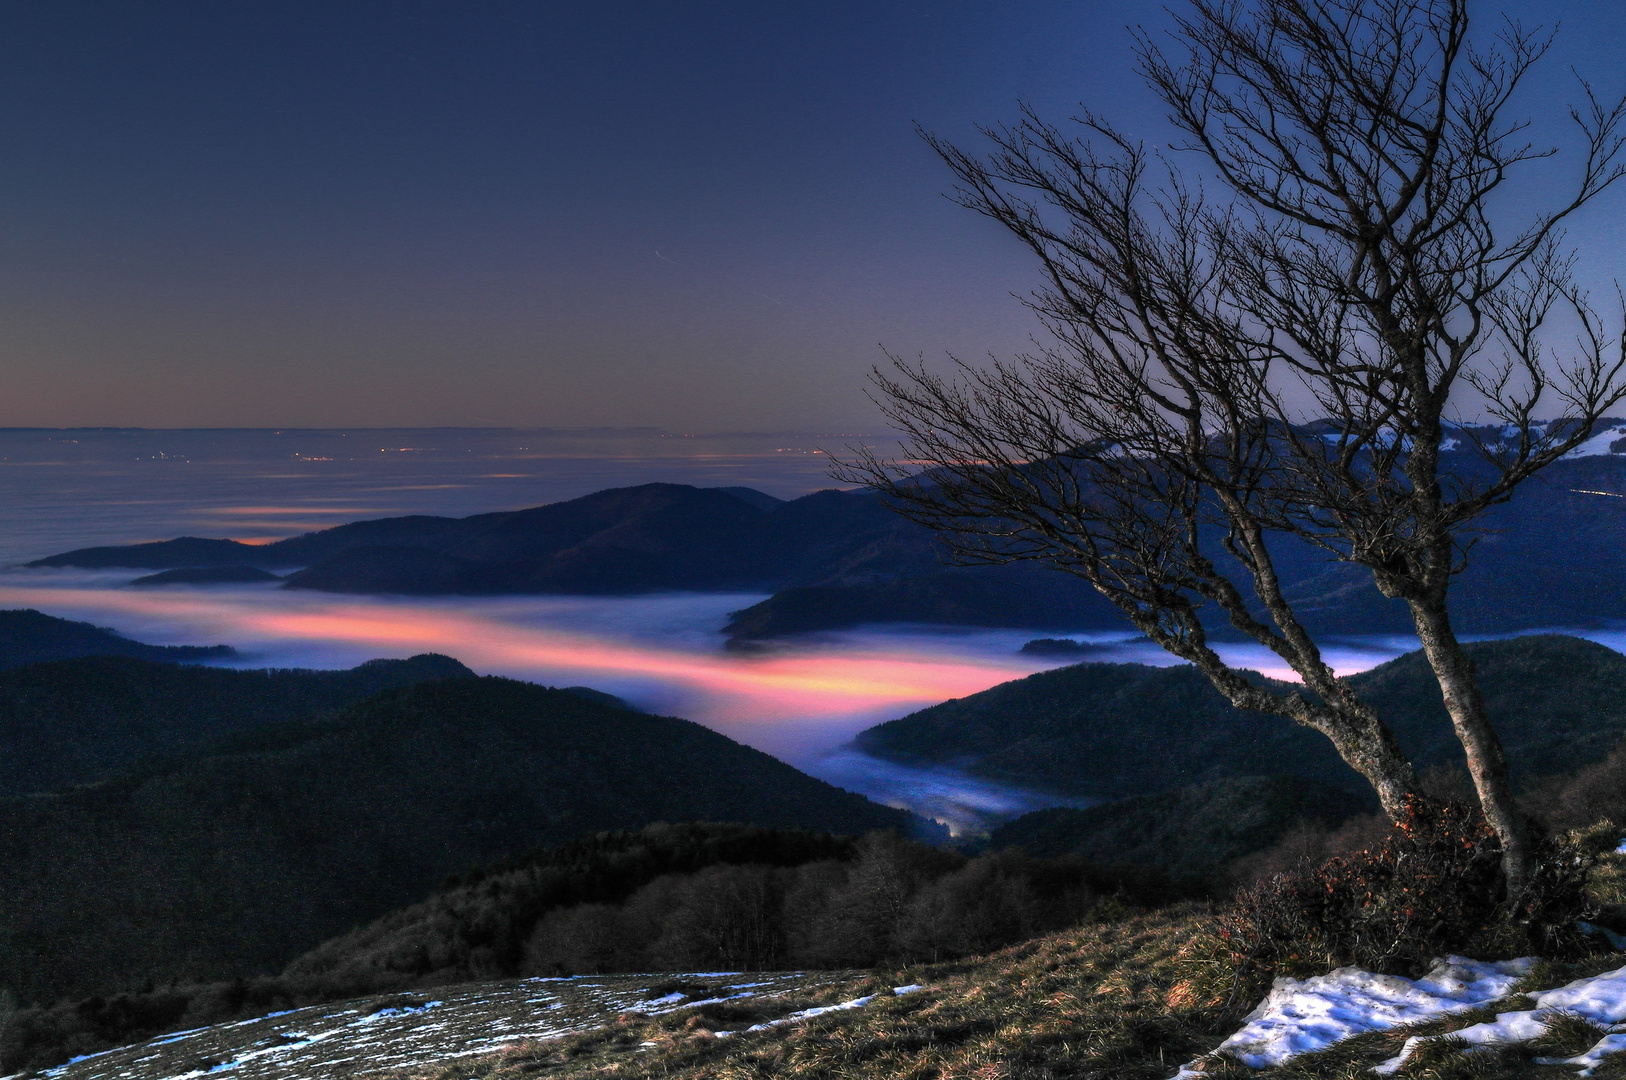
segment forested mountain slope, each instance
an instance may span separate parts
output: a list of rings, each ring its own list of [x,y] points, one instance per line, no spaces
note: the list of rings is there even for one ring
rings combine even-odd
[[[868,753],[897,762],[954,765],[983,776],[1080,795],[1121,798],[1229,778],[1286,773],[1364,793],[1365,783],[1339,759],[1325,737],[1278,717],[1234,710],[1194,668],[1090,663],[1055,669],[932,707],[859,733],[854,745]],[[1469,645],[1489,709],[1518,780],[1570,770],[1603,757],[1626,733],[1626,657],[1595,643],[1564,635],[1536,635]],[[1407,753],[1423,768],[1462,760],[1436,683],[1420,653],[1414,652],[1349,678],[1395,731]]]
[[[269,723],[333,712],[387,689],[446,678],[474,678],[474,672],[449,657],[426,653],[406,660],[372,660],[348,671],[220,669],[114,657],[94,657],[37,664],[0,673],[0,797],[45,792],[106,779],[135,765],[186,752]]]
[[[1368,808],[1366,801],[1354,792],[1287,775],[1230,778],[1081,809],[1058,807],[1029,812],[994,829],[989,840],[993,850],[1017,848],[1036,858],[1052,858],[1077,854],[1099,863],[1154,866],[1183,876],[1203,876],[1217,873],[1234,860],[1273,845],[1290,829],[1306,823],[1325,828],[1335,826]]]
[[[149,660],[188,663],[228,660],[236,656],[236,650],[226,645],[206,646],[158,646],[141,643],[92,624],[50,616],[33,609],[0,610],[0,670],[44,661],[63,660],[86,656],[123,656]]]
[[[849,794],[691,722],[630,712],[573,693],[497,678],[456,678],[387,691],[325,721],[265,726],[239,736],[227,750],[172,760],[141,773],[62,793],[0,799],[0,986],[28,1001],[94,993],[133,983],[202,980],[273,970],[314,944],[427,894],[449,874],[607,829],[638,828],[654,821],[734,821],[853,834],[910,826],[910,816]]]

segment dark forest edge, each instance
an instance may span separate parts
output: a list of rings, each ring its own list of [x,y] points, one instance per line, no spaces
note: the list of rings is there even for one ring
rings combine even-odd
[[[156,646],[132,640],[110,629],[48,615],[32,609],[0,610],[0,670],[45,661],[70,659],[87,656],[114,656],[183,663],[217,662],[238,659],[239,653],[228,645],[200,646]]]

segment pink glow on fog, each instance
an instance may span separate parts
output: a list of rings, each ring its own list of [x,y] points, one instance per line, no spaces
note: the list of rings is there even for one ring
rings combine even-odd
[[[233,644],[243,655],[239,666],[348,667],[370,658],[436,652],[454,656],[481,674],[498,674],[554,685],[588,685],[623,697],[648,710],[693,719],[750,745],[804,766],[869,726],[945,700],[968,695],[1060,663],[1016,654],[1021,642],[1038,634],[1019,630],[952,633],[859,630],[758,655],[724,653],[718,633],[729,611],[760,600],[757,596],[666,596],[623,598],[518,597],[428,599],[353,597],[261,587],[137,590],[123,586],[133,574],[25,573],[0,577],[0,607],[36,607],[47,613],[107,625],[135,639],[158,644]],[[1376,644],[1333,651],[1328,658],[1342,674],[1369,668],[1403,650]],[[1228,646],[1226,657],[1277,678],[1292,677],[1279,660],[1258,647]],[[1174,659],[1145,643],[1119,646],[1102,659],[1169,665]]]
[[[754,602],[758,597],[680,597],[621,600],[553,598],[425,600],[356,598],[269,589],[178,589],[148,592],[120,588],[0,586],[0,607],[36,607],[51,614],[108,625],[133,638],[159,644],[232,644],[241,651],[246,666],[348,667],[368,658],[438,652],[454,656],[482,674],[500,674],[557,685],[585,684],[621,695],[654,711],[686,716],[776,755],[802,759],[835,746],[866,726],[1054,665],[1013,654],[1020,634],[996,656],[967,647],[876,635],[855,635],[833,644],[756,656],[724,653],[715,633],[693,631],[695,621],[714,631],[726,611]],[[691,625],[663,635],[656,624],[663,620]]]

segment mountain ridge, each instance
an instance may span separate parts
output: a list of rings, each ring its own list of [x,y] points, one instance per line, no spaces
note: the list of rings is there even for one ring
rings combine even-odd
[[[1324,736],[1282,718],[1233,708],[1193,666],[1084,663],[1043,671],[864,730],[852,746],[880,759],[911,765],[949,765],[989,779],[1071,795],[1119,799],[1238,777],[1287,774],[1369,795],[1366,783],[1338,757]],[[1552,633],[1473,643],[1466,646],[1518,783],[1600,760],[1626,735],[1626,656],[1591,641]],[[1348,677],[1386,721],[1418,767],[1458,766],[1462,753],[1443,708],[1439,687],[1419,650]],[[1284,691],[1302,688],[1253,675],[1260,682]]]
[[[142,764],[192,752],[271,723],[335,712],[385,690],[414,683],[449,678],[475,678],[475,673],[454,659],[436,654],[421,654],[406,660],[371,660],[349,670],[256,669],[246,670],[192,666],[127,657],[85,657],[39,663],[0,672],[0,797],[48,793],[81,784],[98,783]]]
[[[237,658],[238,652],[230,646],[156,646],[130,639],[110,629],[48,615],[34,609],[0,610],[0,671],[34,663],[71,659],[87,656],[118,656],[150,660],[197,664]]]
[[[574,594],[623,595],[667,591],[756,591],[769,598],[735,613],[725,633],[736,645],[885,621],[1080,631],[1125,628],[1121,616],[1082,579],[1035,565],[956,567],[933,532],[893,514],[874,492],[826,490],[783,502],[749,489],[698,488],[670,483],[605,490],[564,502],[455,519],[421,515],[360,521],[263,545],[190,537],[147,544],[82,549],[38,559],[29,566],[126,567],[165,571],[231,566],[294,571],[281,586],[337,592],[424,595]],[[1601,453],[1557,463],[1521,487],[1513,501],[1490,509],[1472,530],[1473,557],[1453,588],[1453,620],[1461,633],[1484,634],[1594,625],[1626,617],[1626,496],[1626,466],[1626,454]],[[1273,545],[1286,591],[1311,631],[1322,634],[1411,633],[1406,606],[1378,594],[1367,571],[1302,542],[1283,537]],[[1215,619],[1215,637],[1237,636],[1222,619]]]

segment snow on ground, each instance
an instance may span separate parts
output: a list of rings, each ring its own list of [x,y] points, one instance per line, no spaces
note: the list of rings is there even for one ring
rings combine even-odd
[[[1215,1049],[1255,1068],[1280,1065],[1299,1055],[1324,1050],[1353,1035],[1456,1015],[1504,999],[1535,962],[1529,958],[1490,964],[1454,956],[1438,962],[1422,979],[1412,980],[1344,968],[1311,979],[1278,978],[1266,999],[1245,1019],[1243,1027]],[[1582,1018],[1603,1030],[1605,1034],[1587,1053],[1571,1058],[1537,1058],[1537,1064],[1578,1066],[1584,1078],[1608,1055],[1626,1052],[1626,966],[1553,989],[1528,995],[1536,1008],[1501,1012],[1495,1019],[1436,1036],[1415,1036],[1407,1040],[1400,1054],[1372,1069],[1378,1076],[1393,1076],[1423,1043],[1442,1038],[1458,1039],[1478,1048],[1506,1047],[1531,1042],[1544,1034],[1548,1020],[1560,1015]],[[1202,1076],[1203,1058],[1182,1067],[1175,1080],[1196,1080]]]
[[[1612,443],[1626,436],[1626,426],[1611,423],[1608,427],[1601,427],[1589,438],[1564,456],[1569,459],[1610,455]]]
[[[1358,1033],[1395,1027],[1470,1010],[1506,996],[1534,963],[1530,958],[1489,964],[1453,956],[1439,962],[1420,980],[1370,973],[1351,967],[1303,980],[1279,977],[1267,997],[1245,1018],[1243,1028],[1223,1042],[1214,1053],[1228,1053],[1254,1068],[1280,1064],[1297,1055],[1322,1050]],[[1201,1076],[1197,1061],[1181,1069],[1176,1078]]]
[[[1511,1011],[1499,1014],[1494,1021],[1479,1024],[1450,1033],[1451,1037],[1479,1047],[1511,1046],[1533,1040],[1544,1032],[1546,1020],[1556,1014],[1565,1013],[1590,1021],[1601,1028],[1626,1030],[1626,966],[1613,971],[1576,981],[1558,988],[1530,995],[1537,1008],[1530,1010]],[[1615,1033],[1606,1035],[1585,1054],[1569,1059],[1537,1059],[1539,1064],[1567,1064],[1584,1066],[1581,1076],[1591,1075],[1591,1068],[1606,1055],[1626,1050],[1626,1034]],[[1427,1038],[1414,1037],[1407,1041],[1401,1053],[1373,1070],[1381,1075],[1394,1074]]]
[[[274,1013],[263,1017],[170,1034],[140,1044],[91,1055],[41,1073],[46,1080],[182,1080],[227,1074],[230,1080],[329,1080],[491,1053],[518,1042],[555,1038],[603,1026],[627,1011],[655,1015],[704,1004],[811,992],[847,981],[850,972],[585,976],[559,979],[540,978],[436,988],[433,993],[400,994]],[[774,1023],[792,1022],[825,1012],[862,1007],[874,996],[792,1014]],[[656,984],[684,984],[682,990],[651,997]],[[917,987],[899,987],[894,993],[910,992]]]

